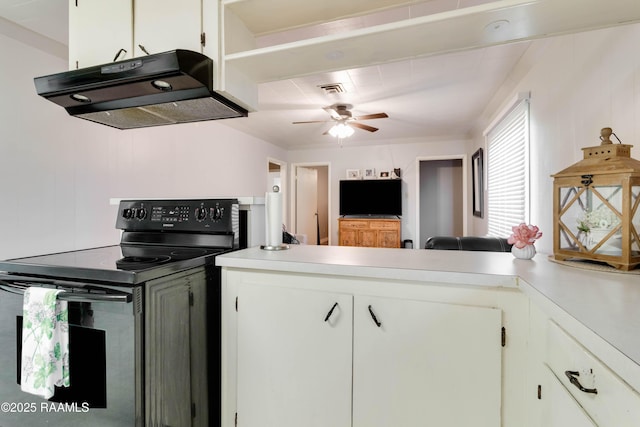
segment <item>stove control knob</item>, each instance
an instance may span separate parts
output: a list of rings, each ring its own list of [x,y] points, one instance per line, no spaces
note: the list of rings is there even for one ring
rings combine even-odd
[[[197,221],[202,221],[206,218],[207,214],[207,212],[205,208],[203,207],[199,207],[195,209],[195,217]]]
[[[133,210],[130,208],[126,208],[123,210],[122,217],[126,219],[131,219],[134,215]]]
[[[139,208],[136,213],[136,218],[140,220],[145,219],[147,215],[147,212],[145,208]]]
[[[222,218],[223,214],[223,210],[220,207],[216,206],[215,208],[211,208],[210,211],[211,212],[210,215],[212,220],[214,221],[218,221]]]

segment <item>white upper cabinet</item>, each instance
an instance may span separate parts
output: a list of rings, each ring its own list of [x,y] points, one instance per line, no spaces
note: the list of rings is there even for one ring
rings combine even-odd
[[[256,84],[243,69],[225,63],[221,58],[220,2],[216,0],[119,0],[69,0],[69,69],[83,68],[136,57],[179,49],[189,50],[202,53],[214,61],[213,90],[234,101],[250,111],[255,111],[258,105]],[[226,14],[229,28],[235,28],[228,39],[232,46],[240,46],[244,49],[253,48],[253,36],[245,29],[242,38],[240,34],[244,26],[240,20],[234,20],[233,12]]]
[[[203,53],[201,37],[203,30],[202,0],[183,0],[179,2],[164,0],[77,0],[69,0],[69,57],[70,69],[82,68],[130,58],[159,53],[176,49],[184,49]],[[215,17],[206,21],[213,22],[214,27],[210,29],[210,43],[217,45],[217,23]],[[217,63],[217,48],[213,58]]]
[[[171,0],[136,0],[134,4],[134,56],[142,56],[146,54],[140,46],[144,48],[150,55],[176,49],[181,49],[202,52],[201,40],[202,28],[202,0],[183,0],[179,1]],[[211,42],[215,43],[215,31]]]
[[[83,68],[111,62],[116,59],[120,60],[132,57],[133,23],[132,0],[69,0],[69,69]]]

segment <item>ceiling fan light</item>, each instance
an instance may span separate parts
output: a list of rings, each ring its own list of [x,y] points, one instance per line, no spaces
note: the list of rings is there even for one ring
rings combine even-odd
[[[340,138],[345,138],[349,137],[354,134],[354,129],[346,124],[342,123],[339,123],[335,125],[329,130],[329,134],[333,137]]]

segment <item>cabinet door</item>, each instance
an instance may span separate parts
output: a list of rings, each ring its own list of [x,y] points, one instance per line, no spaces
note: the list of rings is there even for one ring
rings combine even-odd
[[[551,371],[549,368],[545,369],[546,381],[546,389],[543,389],[543,398],[545,401],[542,426],[549,427],[598,427],[595,423]]]
[[[640,426],[640,394],[607,366],[572,336],[553,321],[549,321],[547,331],[547,365],[579,404],[599,426]],[[597,394],[579,388],[595,389]],[[570,380],[567,372],[575,372],[572,376],[574,380]]]
[[[394,230],[393,231],[387,230],[378,230],[378,247],[391,248],[400,248],[399,236],[398,232]]]
[[[245,427],[285,427],[318,426],[351,427],[352,335],[352,296],[244,283],[238,285],[237,399],[237,413],[238,425]]]
[[[501,310],[497,309],[374,297],[354,297],[354,358],[353,427],[405,427],[426,426],[453,427],[467,426],[482,427],[501,427]]]
[[[147,425],[192,426],[191,407],[191,355],[190,290],[188,281],[161,280],[148,283],[146,290],[145,315],[145,346],[149,351],[145,351],[145,409],[147,420]]]
[[[358,239],[357,246],[366,247],[377,247],[378,232],[375,230],[360,230],[358,233]]]
[[[142,45],[150,54],[154,54],[177,49],[183,49],[202,52],[200,37],[202,30],[202,0],[182,0],[178,3],[174,0],[135,0],[135,37],[134,42],[135,56],[141,56],[145,54],[138,45]],[[217,34],[210,34],[211,42],[216,44]]]
[[[340,232],[340,240],[339,244],[342,246],[356,246],[357,244],[357,231],[355,230],[346,229],[341,229]]]
[[[133,53],[132,46],[133,29],[132,0],[69,0],[69,69],[83,68],[112,62],[121,49],[127,50],[117,58],[122,59],[131,58]]]

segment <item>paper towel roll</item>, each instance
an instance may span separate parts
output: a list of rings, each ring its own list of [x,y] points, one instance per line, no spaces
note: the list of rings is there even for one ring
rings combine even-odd
[[[283,242],[282,237],[282,193],[278,192],[267,192],[265,198],[266,237],[266,247],[277,247],[281,246]]]

